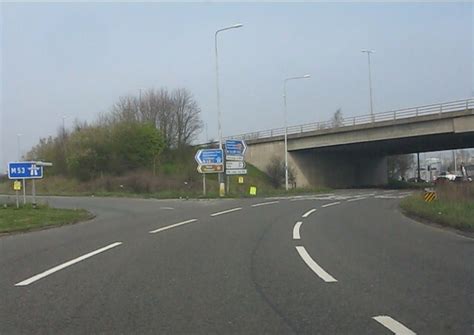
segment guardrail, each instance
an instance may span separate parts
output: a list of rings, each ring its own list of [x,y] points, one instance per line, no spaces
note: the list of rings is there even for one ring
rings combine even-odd
[[[287,127],[287,133],[292,134],[336,128],[359,125],[392,120],[396,120],[413,117],[438,114],[449,112],[474,109],[474,98],[468,98],[470,99],[452,101],[448,102],[426,105],[383,112],[373,114],[344,118],[337,120],[332,120],[314,123],[310,123]],[[247,133],[226,137],[223,139],[235,139],[252,140],[285,135],[285,127],[266,130]]]

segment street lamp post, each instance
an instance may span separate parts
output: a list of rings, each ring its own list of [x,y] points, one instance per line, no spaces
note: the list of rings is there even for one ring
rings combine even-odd
[[[24,134],[19,134],[18,132],[17,137],[17,160],[20,161],[21,161],[21,154],[20,141],[20,137]],[[26,182],[24,178],[23,178],[22,182],[23,190],[23,204],[26,205]]]
[[[21,156],[20,141],[20,137],[23,135],[18,133],[17,136],[17,160],[19,161],[21,160]]]
[[[215,61],[216,87],[217,107],[218,127],[219,145],[219,149],[223,150],[223,143],[221,123],[220,97],[219,82],[219,77],[218,54],[218,33],[227,30],[239,28],[243,26],[242,24],[237,24],[220,29],[215,32]],[[219,177],[220,195],[223,196],[225,191],[224,179],[222,173],[219,173]]]
[[[370,106],[370,110],[371,118],[372,122],[374,122],[373,105],[372,85],[371,74],[371,60],[370,58],[371,54],[375,52],[374,50],[365,49],[360,51],[363,53],[366,53],[368,58],[368,66],[369,86],[369,92]]]
[[[287,136],[288,138],[287,129],[287,104],[286,95],[287,97],[286,88],[287,81],[301,79],[306,79],[312,77],[308,74],[307,74],[303,76],[292,77],[286,78],[284,81],[283,93],[284,113],[284,129],[285,127],[284,135],[284,139],[285,161],[285,187],[287,192],[289,188],[288,177],[288,145]]]

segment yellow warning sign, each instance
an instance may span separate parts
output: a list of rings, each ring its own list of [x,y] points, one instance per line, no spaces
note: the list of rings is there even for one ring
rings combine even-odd
[[[244,182],[244,177],[240,176],[238,178],[238,182],[239,184],[243,184]]]
[[[255,186],[251,186],[250,189],[250,195],[252,195],[256,196],[257,192],[257,188]]]
[[[13,189],[16,191],[20,191],[21,189],[21,182],[17,180],[18,181],[14,181],[13,184]]]
[[[424,196],[425,203],[426,202],[432,202],[433,200],[437,200],[437,196],[436,192],[430,191],[425,191]]]

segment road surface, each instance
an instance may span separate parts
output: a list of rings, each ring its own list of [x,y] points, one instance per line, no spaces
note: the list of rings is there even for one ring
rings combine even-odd
[[[398,201],[410,192],[374,190],[347,190],[323,195],[230,200],[162,200],[56,197],[44,198],[53,206],[86,208],[98,215],[93,221],[29,233],[0,237],[0,334],[354,334],[474,334],[474,239],[412,221],[398,211]]]

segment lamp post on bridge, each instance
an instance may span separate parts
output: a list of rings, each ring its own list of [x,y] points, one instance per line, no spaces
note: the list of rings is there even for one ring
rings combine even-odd
[[[364,49],[360,51],[367,54],[368,62],[368,66],[369,86],[369,91],[370,107],[371,121],[374,122],[373,103],[372,85],[371,74],[371,62],[370,58],[371,54],[375,52],[375,50]]]
[[[286,78],[284,81],[283,89],[283,93],[284,115],[284,134],[285,166],[285,188],[287,192],[289,190],[288,175],[288,146],[287,135],[288,137],[287,130],[287,99],[286,101],[287,93],[286,86],[287,82],[291,80],[306,79],[312,77],[308,74],[305,74],[307,75]]]
[[[218,33],[224,31],[243,27],[243,24],[236,24],[231,26],[230,26],[219,29],[215,32],[215,63],[216,85],[217,108],[218,124],[219,148],[221,151],[223,148],[223,143],[221,124],[220,96],[219,85],[219,78],[218,55]],[[219,182],[219,191],[221,197],[225,194],[225,188],[223,172],[218,174]]]

